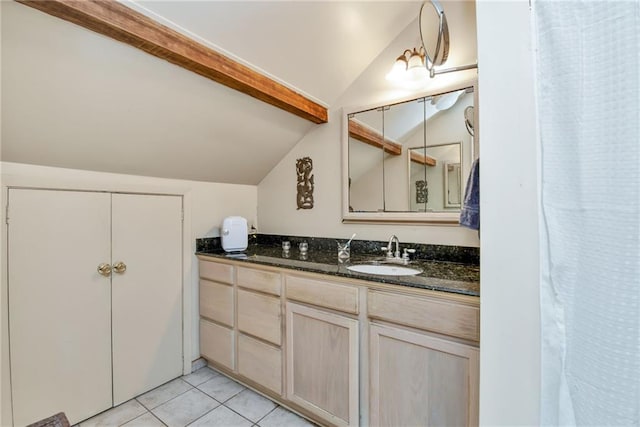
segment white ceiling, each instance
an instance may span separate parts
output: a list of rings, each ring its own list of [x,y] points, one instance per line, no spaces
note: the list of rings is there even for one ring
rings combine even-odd
[[[18,3],[2,1],[2,160],[23,163],[149,176],[256,185],[308,131],[318,126],[126,45]],[[330,106],[380,53],[415,18],[420,2],[266,2],[166,1],[135,3],[133,7],[212,46],[217,46],[233,57],[255,68],[265,71],[284,83]]]
[[[383,49],[418,15],[421,2],[411,1],[218,1],[138,1],[126,3],[139,11],[179,31],[183,32],[260,70],[312,97],[323,104],[330,106]]]

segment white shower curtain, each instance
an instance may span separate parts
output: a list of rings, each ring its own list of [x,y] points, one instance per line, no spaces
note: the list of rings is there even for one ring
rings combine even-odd
[[[542,383],[541,420],[544,425],[640,425],[640,1],[562,1],[536,0],[533,4],[538,119],[541,157],[541,281]]]

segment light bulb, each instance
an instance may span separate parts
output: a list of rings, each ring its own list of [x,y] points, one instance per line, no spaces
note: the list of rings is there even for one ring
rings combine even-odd
[[[395,62],[390,72],[386,75],[386,79],[392,81],[398,81],[403,79],[407,70],[407,62],[404,56],[400,56]]]

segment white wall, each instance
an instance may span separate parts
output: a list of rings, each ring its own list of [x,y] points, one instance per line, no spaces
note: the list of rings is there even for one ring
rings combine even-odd
[[[3,409],[8,402],[10,390],[10,385],[8,379],[9,365],[6,342],[4,339],[5,335],[5,328],[8,328],[7,322],[8,316],[6,309],[6,305],[4,289],[0,286],[0,376],[0,425],[8,425],[8,411]],[[4,262],[0,262],[0,277],[5,277],[4,273],[5,269]],[[2,134],[2,107],[0,102],[0,136]],[[0,51],[0,82],[2,81],[2,56]],[[2,165],[0,161],[0,187],[2,184],[1,174],[2,170]],[[2,22],[2,9],[0,6],[0,22]],[[0,100],[2,95],[2,85],[0,84]],[[0,137],[0,154],[2,147],[2,138]],[[2,37],[0,31],[0,46],[2,45],[1,41]],[[4,252],[0,250],[0,256]]]
[[[6,249],[6,229],[5,225],[6,186],[14,186],[134,192],[184,194],[185,219],[184,224],[185,232],[184,256],[186,261],[184,266],[188,287],[185,293],[185,311],[190,319],[184,330],[190,334],[185,338],[190,348],[185,355],[189,362],[199,357],[198,320],[198,275],[197,260],[195,256],[195,239],[199,237],[219,237],[219,227],[224,216],[239,215],[246,217],[250,224],[256,224],[257,204],[257,187],[249,185],[225,184],[144,177],[48,167],[0,162],[3,198],[1,218],[3,227],[2,245],[3,254]],[[6,301],[0,298],[2,315],[0,319],[2,326],[2,399],[3,416],[6,417],[8,383],[6,307]],[[6,295],[6,281],[3,276],[1,295]],[[6,418],[0,418],[0,425],[10,424]],[[2,266],[6,267],[6,256],[2,256]]]
[[[2,100],[4,121],[2,155],[4,161],[146,176],[255,185],[311,127],[312,123],[137,49],[17,2],[0,1],[4,19],[1,24],[4,87]]]
[[[454,226],[397,225],[342,224],[341,207],[341,148],[342,108],[379,105],[428,90],[437,90],[458,81],[469,81],[475,74],[475,70],[440,76],[426,82],[423,87],[410,89],[395,86],[384,78],[399,54],[409,47],[420,46],[417,20],[409,25],[372,63],[353,83],[338,101],[329,109],[329,123],[317,127],[308,133],[258,185],[258,215],[260,219],[260,232],[272,234],[306,235],[347,238],[355,231],[360,239],[386,240],[393,234],[397,235],[401,242],[411,242],[469,246],[480,246],[476,231]],[[452,19],[450,30],[456,34],[452,48],[452,66],[475,61],[475,52],[468,53],[470,46],[475,46],[475,20],[461,22],[464,17],[460,10],[464,2],[449,1],[444,3],[445,10],[450,10],[453,16],[461,16],[461,19]],[[314,163],[315,187],[314,193],[315,205],[312,210],[296,210],[296,186],[295,159],[310,156]],[[407,191],[406,176],[402,184],[402,191]]]
[[[531,33],[531,18],[528,2],[524,0],[501,2],[480,0],[477,5],[479,78],[480,162],[482,229],[481,252],[481,284],[480,424],[494,426],[539,425],[540,375],[538,191],[538,154],[537,150],[534,93],[534,70]]]

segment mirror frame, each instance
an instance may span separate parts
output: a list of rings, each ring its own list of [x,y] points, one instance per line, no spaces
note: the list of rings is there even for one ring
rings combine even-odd
[[[400,98],[380,102],[364,106],[342,108],[342,136],[341,140],[342,150],[342,223],[378,223],[383,224],[394,223],[403,224],[412,223],[459,226],[459,212],[349,212],[349,149],[348,116],[354,113],[422,98],[471,87],[474,89],[474,127],[473,146],[474,160],[479,151],[479,145],[478,94],[477,76],[476,78],[459,81],[451,84],[441,86]],[[461,117],[461,124],[464,125],[464,117]]]

